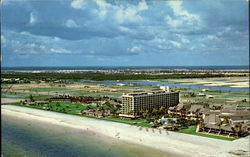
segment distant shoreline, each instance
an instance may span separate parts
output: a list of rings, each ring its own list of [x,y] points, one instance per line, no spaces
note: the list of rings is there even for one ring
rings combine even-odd
[[[153,130],[151,129],[146,130],[146,128],[139,129],[139,127],[123,124],[112,122],[93,119],[89,118],[63,114],[46,111],[39,110],[28,108],[20,107],[9,105],[1,106],[1,111],[2,115],[6,115],[14,116],[20,118],[31,119],[34,121],[42,121],[47,122],[53,124],[66,126],[71,128],[82,129],[95,132],[95,133],[100,134],[121,140],[137,144],[146,146],[168,152],[172,152],[178,154],[182,156],[213,157],[228,157],[233,155],[230,152],[236,152],[240,150],[247,151],[245,152],[249,153],[248,137],[232,141],[226,141],[201,137],[179,133],[173,132],[160,132],[156,129]]]
[[[111,80],[142,80],[165,79],[172,79],[195,78],[204,78],[227,77],[249,77],[249,70],[236,70],[232,71],[224,70],[216,70],[218,71],[212,70],[177,70],[179,71],[173,70],[152,70],[148,71],[142,70],[93,70],[95,71],[89,70],[57,70],[41,71],[37,70],[29,71],[1,71],[2,73],[1,77],[4,78],[9,79],[13,78],[28,79],[63,79],[86,80],[100,81]]]
[[[200,71],[209,70],[207,71],[216,70],[226,70],[231,71],[238,70],[242,71],[243,70],[249,70],[249,66],[247,65],[236,65],[234,66],[44,66],[24,67],[26,66],[20,67],[1,67],[1,71],[86,71],[105,70],[135,70],[146,71],[150,70],[151,71],[158,70],[169,71],[173,70],[182,71],[190,71],[195,70]]]

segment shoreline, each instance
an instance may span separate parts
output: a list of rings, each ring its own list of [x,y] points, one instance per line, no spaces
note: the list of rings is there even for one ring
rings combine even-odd
[[[126,124],[119,123],[95,119],[53,112],[15,106],[9,105],[1,105],[2,112],[1,110],[2,115],[14,116],[23,119],[29,119],[46,122],[52,124],[59,125],[72,128],[86,131],[93,132],[101,136],[106,136],[131,143],[141,145],[155,149],[180,155],[181,156],[213,157],[231,157],[235,156],[230,152],[236,152],[241,150],[246,151],[245,156],[249,153],[249,137],[247,137],[232,141],[226,141],[191,135],[168,131],[168,132],[163,131],[159,132],[159,130],[155,129],[151,129],[145,128],[139,129],[139,127]],[[240,155],[243,157],[245,155]]]

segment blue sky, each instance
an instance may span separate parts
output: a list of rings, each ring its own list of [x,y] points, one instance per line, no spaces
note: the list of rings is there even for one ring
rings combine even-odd
[[[105,1],[103,0],[3,0],[1,3],[2,29],[1,38],[2,66],[137,66],[155,66],[159,65],[164,66],[207,65],[249,65],[249,49],[248,0],[199,0],[177,1],[166,1],[150,0],[144,1],[118,0],[114,1],[110,0]]]

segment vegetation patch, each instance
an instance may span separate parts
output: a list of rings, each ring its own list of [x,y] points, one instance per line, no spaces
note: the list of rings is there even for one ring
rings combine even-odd
[[[13,73],[5,73],[1,74],[3,78],[10,78],[31,79],[37,80],[46,79],[70,79],[77,80],[81,79],[88,80],[100,81],[109,80],[137,80],[156,79],[169,79],[190,78],[198,78],[219,77],[228,77],[231,75],[219,74],[165,74],[159,75],[139,74],[105,74],[96,72],[92,72],[72,73],[45,73],[32,73],[17,72]]]

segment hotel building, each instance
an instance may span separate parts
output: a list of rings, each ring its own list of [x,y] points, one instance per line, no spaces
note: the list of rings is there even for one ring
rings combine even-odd
[[[155,108],[159,109],[161,107],[169,108],[169,107],[178,105],[179,101],[179,92],[170,92],[168,87],[160,87],[161,90],[152,91],[148,92],[144,91],[139,91],[131,93],[124,93],[122,96],[122,114],[133,115],[137,115],[140,111],[145,110],[152,110]]]

